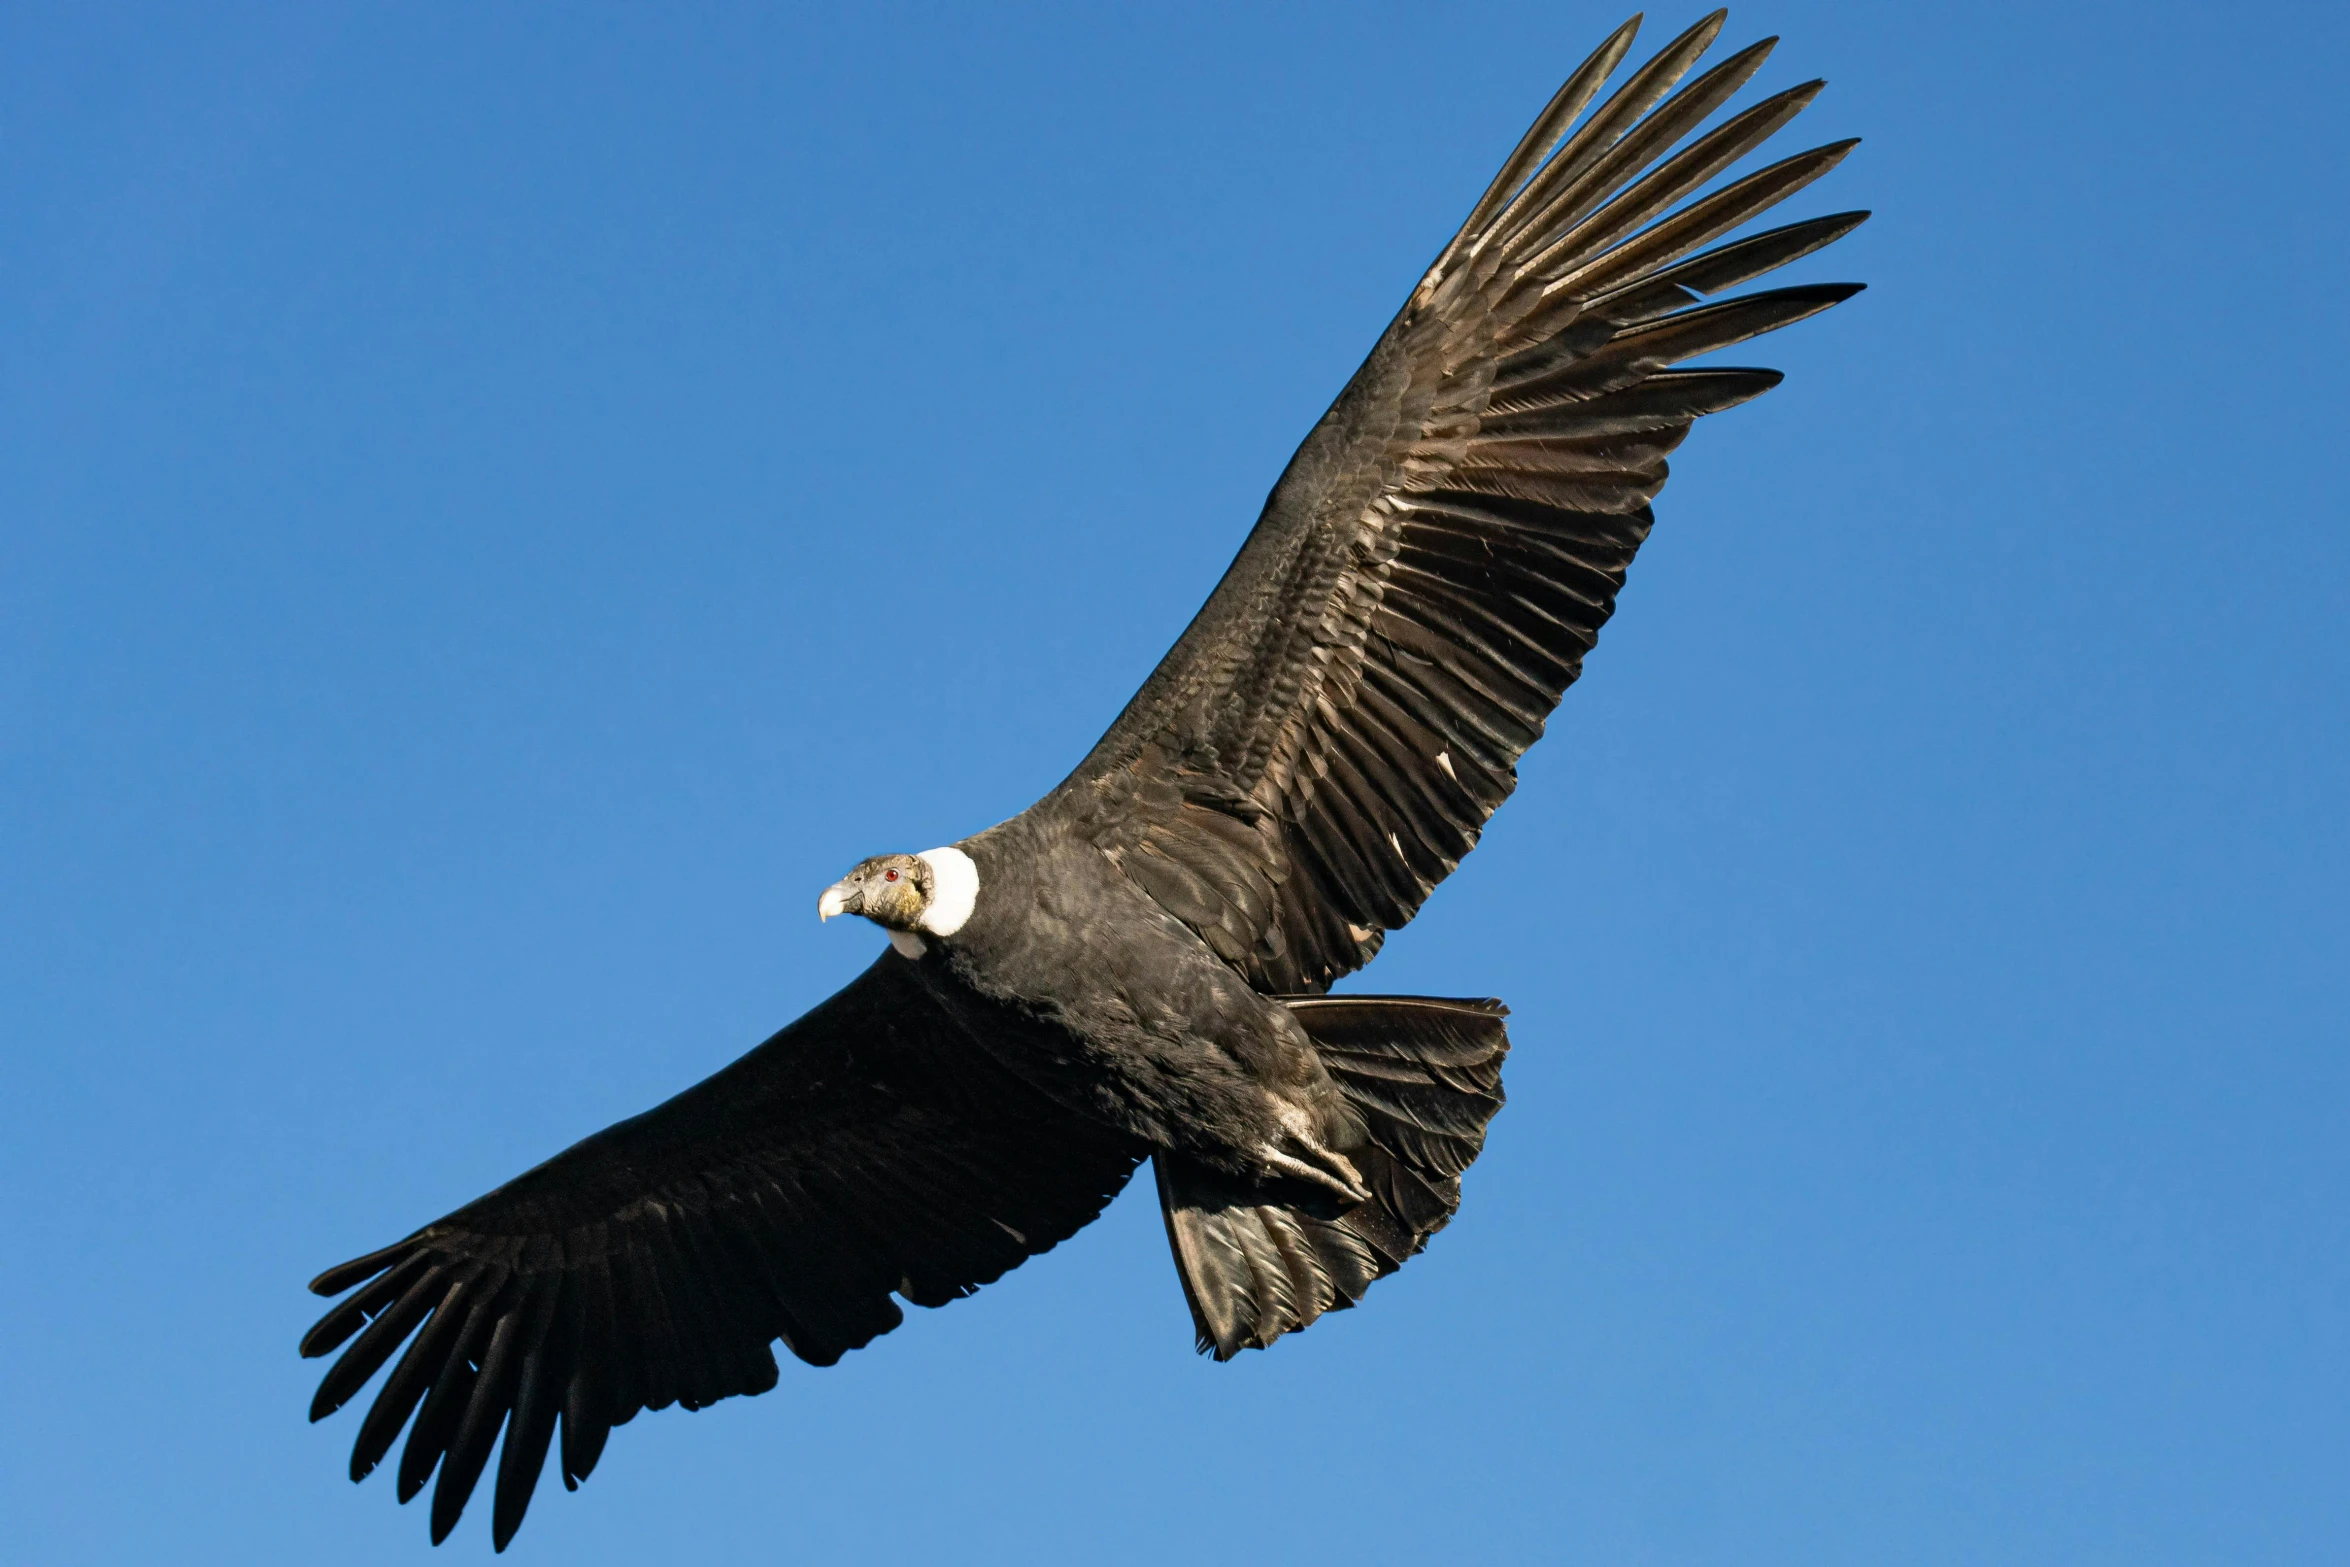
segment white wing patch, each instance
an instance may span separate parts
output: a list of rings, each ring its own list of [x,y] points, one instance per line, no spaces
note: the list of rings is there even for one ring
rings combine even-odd
[[[923,851],[916,856],[930,867],[933,879],[932,898],[919,923],[921,929],[937,936],[951,936],[967,922],[973,911],[981,882],[973,859],[958,848],[950,846]]]
[[[889,943],[900,955],[910,959],[920,959],[927,952],[927,946],[920,936],[907,932],[892,930],[888,932]]]
[[[1450,760],[1448,750],[1440,750],[1435,757],[1436,763],[1446,774],[1457,782],[1457,775]]]

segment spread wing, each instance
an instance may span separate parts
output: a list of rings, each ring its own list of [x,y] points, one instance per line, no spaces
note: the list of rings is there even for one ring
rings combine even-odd
[[[352,1291],[302,1341],[306,1357],[349,1346],[324,1377],[311,1411],[314,1421],[344,1405],[406,1344],[357,1433],[350,1473],[364,1479],[408,1427],[396,1488],[405,1503],[439,1470],[430,1523],[436,1544],[455,1524],[503,1427],[492,1538],[501,1551],[518,1526],[559,1423],[566,1486],[591,1472],[612,1426],[675,1402],[691,1409],[777,1384],[771,1339],[821,1365],[899,1325],[895,1294],[932,1307],[969,1293],[1088,1224],[1125,1183],[1145,1149],[1057,1107],[1006,1071],[924,991],[910,962],[887,953],[863,976],[734,1064],[650,1112],[613,1126],[391,1247],[330,1270],[311,1285],[321,1295]]]
[[[1784,288],[1707,304],[1698,300],[1820,249],[1867,216],[1844,212],[1708,247],[1839,163],[1852,142],[1816,148],[1697,194],[1811,101],[1819,81],[1775,95],[1689,139],[1759,67],[1775,39],[1745,49],[1667,97],[1722,27],[1718,11],[1664,49],[1568,135],[1629,47],[1637,20],[1624,26],[1562,87],[1278,482],[1242,551],[1182,639],[1055,797],[1145,889],[1267,992],[1318,991],[1366,961],[1470,850],[1609,615],[1675,448],[1696,418],[1754,398],[1781,379],[1773,370],[1671,368],[1820,311],[1858,291],[1858,284]]]

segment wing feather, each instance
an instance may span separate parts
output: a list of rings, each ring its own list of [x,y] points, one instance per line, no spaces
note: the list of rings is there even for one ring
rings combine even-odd
[[[969,1031],[980,1024],[942,1012],[905,960],[887,954],[859,980],[729,1068],[658,1108],[597,1135],[396,1245],[320,1274],[314,1290],[347,1294],[302,1341],[304,1355],[340,1354],[321,1381],[311,1417],[323,1418],[351,1400],[398,1353],[359,1427],[350,1462],[355,1481],[376,1470],[406,1427],[396,1491],[405,1502],[432,1480],[431,1535],[445,1539],[499,1452],[492,1490],[492,1544],[502,1550],[521,1523],[551,1449],[570,1487],[596,1467],[611,1429],[644,1408],[697,1407],[776,1386],[774,1339],[812,1363],[829,1363],[903,1320],[895,1296],[933,1307],[968,1294],[1088,1223],[1123,1184],[1145,1150],[1049,1101],[999,1065]]]
[[[1618,29],[1555,95],[1281,478],[1242,551],[1190,628],[1074,775],[1038,808],[1065,811],[1167,909],[1267,992],[1312,993],[1366,961],[1468,851],[1608,618],[1677,449],[1695,419],[1746,402],[1779,382],[1772,370],[1672,368],[1815,314],[1857,292],[1857,285],[1810,285],[1700,302],[1831,244],[1867,216],[1842,213],[1717,243],[1835,167],[1855,144],[1835,141],[1707,189],[1815,101],[1818,81],[1780,91],[1705,128],[1760,68],[1775,40],[1762,40],[1679,86],[1722,29],[1718,11],[1666,46],[1605,100],[1597,95],[1628,49],[1634,24]]]

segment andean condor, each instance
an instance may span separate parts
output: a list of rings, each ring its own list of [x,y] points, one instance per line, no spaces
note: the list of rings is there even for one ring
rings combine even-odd
[[[502,1431],[492,1533],[501,1550],[518,1527],[556,1433],[567,1487],[593,1471],[613,1426],[675,1402],[691,1409],[777,1385],[772,1341],[821,1366],[900,1324],[900,1298],[933,1307],[969,1293],[1088,1224],[1149,1158],[1200,1349],[1224,1360],[1354,1303],[1447,1223],[1501,1096],[1505,1009],[1496,1001],[1324,994],[1368,960],[1470,850],[1608,616],[1676,447],[1696,418],[1750,400],[1782,379],[1769,369],[1670,368],[1838,304],[1859,285],[1796,286],[1698,302],[1827,246],[1867,216],[1842,212],[1706,248],[1837,165],[1853,144],[1835,141],[1696,194],[1810,103],[1820,81],[1779,92],[1689,139],[1760,67],[1774,40],[1754,44],[1673,92],[1724,24],[1719,10],[1676,39],[1575,125],[1629,49],[1639,18],[1622,25],[1560,88],[1283,473],[1234,563],[1183,636],[1078,769],[1028,811],[949,847],[869,859],[821,896],[820,912],[859,914],[886,929],[890,945],[859,979],[720,1073],[387,1247],[323,1272],[311,1289],[344,1297],[301,1342],[305,1357],[345,1349],[317,1390],[313,1420],[345,1404],[405,1345],[358,1430],[349,1472],[365,1478],[407,1429],[395,1490],[405,1503],[435,1475],[431,1537],[449,1534]]]

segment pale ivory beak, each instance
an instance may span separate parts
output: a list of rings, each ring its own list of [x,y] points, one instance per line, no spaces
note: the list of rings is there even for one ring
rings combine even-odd
[[[848,897],[851,890],[845,882],[828,887],[820,897],[819,906],[820,923],[849,911]]]

